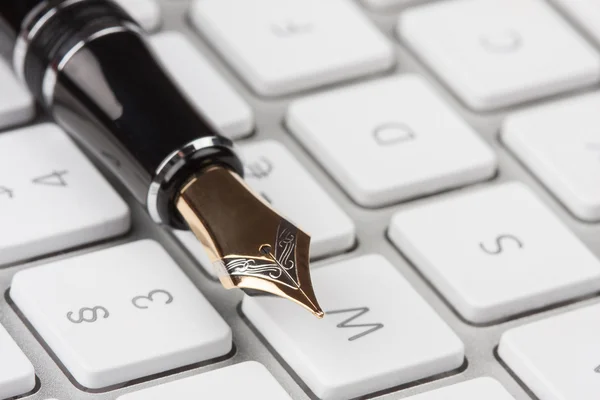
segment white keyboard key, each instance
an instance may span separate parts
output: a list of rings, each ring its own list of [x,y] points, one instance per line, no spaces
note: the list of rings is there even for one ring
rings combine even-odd
[[[496,169],[496,158],[491,149],[478,137],[476,133],[439,98],[422,78],[414,75],[397,76],[308,97],[292,103],[287,113],[287,126],[309,150],[329,171],[357,203],[366,206],[378,206],[471,183],[491,177]]]
[[[153,32],[159,28],[161,21],[161,11],[157,0],[116,0],[119,5],[125,9],[147,32]]]
[[[271,297],[244,297],[241,310],[279,354],[320,399],[333,400],[353,398],[455,369],[461,366],[464,360],[464,347],[461,341],[386,259],[378,255],[367,255],[315,269],[311,273],[318,298],[326,314],[321,321],[291,302]]]
[[[20,310],[76,380],[87,388],[97,389],[226,355],[232,348],[230,328],[162,248],[155,242],[146,240],[131,243],[21,271],[13,277],[10,295]]]
[[[362,0],[362,4],[363,3],[368,7],[375,9],[383,9],[399,5],[409,4],[409,3],[415,1],[413,0]]]
[[[33,98],[27,90],[17,80],[8,64],[1,59],[0,60],[0,128],[1,129],[29,121],[34,117],[35,111],[34,102]]]
[[[600,323],[600,304],[594,305],[542,320],[509,330],[500,338],[499,355],[508,366],[540,400],[597,400],[600,391]]]
[[[600,92],[594,94],[573,98],[531,109],[510,116],[505,121],[503,129],[503,140],[517,156],[566,206],[572,213],[583,220],[592,221],[600,220],[600,114]]]
[[[131,400],[200,399],[238,400],[292,400],[289,396],[263,365],[253,361],[249,361],[209,372],[164,384],[121,396],[116,400]]]
[[[483,377],[445,387],[418,395],[406,398],[406,400],[515,400],[499,382],[494,379],[487,377]]]
[[[208,274],[214,279],[218,279],[219,276],[203,246],[191,231],[177,230],[173,230],[172,232],[177,239],[193,257],[204,270]]]
[[[0,324],[0,399],[4,399],[9,398],[27,393],[33,390],[35,386],[35,374],[33,366],[4,328]]]
[[[0,222],[0,264],[11,263],[62,250],[125,233],[131,224],[128,206],[63,131],[53,124],[43,124],[0,134]]]
[[[197,0],[192,3],[190,18],[194,26],[206,36],[255,91],[263,95],[280,95],[364,75],[390,68],[394,62],[394,52],[391,43],[373,26],[352,1],[343,0]]]
[[[542,0],[458,0],[447,2],[438,2],[408,10],[401,15],[398,27],[399,34],[418,54],[456,93],[467,105],[476,110],[489,110],[592,84],[600,80],[600,58],[593,48],[571,28],[567,22]]]
[[[596,41],[600,43],[600,3],[596,0],[550,0],[554,3],[568,15],[585,29]]]
[[[455,307],[468,320],[477,323],[489,322],[600,290],[600,262],[522,183],[507,183],[472,192],[433,201],[397,213],[393,218],[389,233],[391,239],[396,245]]]
[[[263,141],[240,147],[245,165],[247,183],[284,215],[311,235],[311,258],[317,258],[341,252],[351,247],[355,240],[355,230],[353,222],[337,205],[284,146],[274,141]],[[201,245],[191,232],[177,230],[176,235],[212,276],[217,277],[216,272],[206,257]]]
[[[150,41],[162,62],[175,80],[188,97],[201,113],[223,134],[234,139],[249,135],[254,127],[254,118],[252,110],[246,102],[215,69],[184,35],[176,32],[159,33],[152,37]]]

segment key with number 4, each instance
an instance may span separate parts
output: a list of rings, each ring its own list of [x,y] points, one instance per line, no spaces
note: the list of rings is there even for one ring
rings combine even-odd
[[[21,271],[14,276],[9,294],[19,309],[77,381],[87,388],[97,389],[215,358],[227,354],[232,348],[230,328],[162,248],[155,242],[146,240],[127,244]]]
[[[0,134],[0,265],[23,260],[85,244],[125,233],[130,227],[130,216],[128,206],[63,131],[53,124],[44,124]]]

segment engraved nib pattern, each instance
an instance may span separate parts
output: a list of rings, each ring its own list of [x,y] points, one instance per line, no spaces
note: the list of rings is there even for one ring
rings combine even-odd
[[[239,288],[251,295],[260,294],[271,294],[291,300],[311,311],[315,316],[322,318],[324,314],[316,298],[310,277],[309,258],[310,237],[304,232],[280,215],[267,203],[249,189],[240,177],[230,171],[220,168],[215,168],[198,175],[184,187],[177,202],[177,208],[196,236],[202,243],[218,272],[221,283],[227,288]],[[212,190],[203,190],[209,186]]]
[[[226,257],[224,260],[227,273],[231,276],[241,276],[256,277],[273,281],[299,291],[302,295],[311,305],[311,310],[318,316],[323,316],[322,312],[314,311],[319,309],[315,299],[310,296],[303,290],[300,282],[296,260],[297,241],[298,235],[306,235],[283,217],[278,228],[274,244],[275,250],[271,244],[264,244],[260,246],[259,251],[264,257]]]

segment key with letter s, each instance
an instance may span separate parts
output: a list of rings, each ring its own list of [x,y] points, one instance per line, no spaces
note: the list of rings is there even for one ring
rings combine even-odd
[[[229,327],[162,248],[155,241],[143,240],[75,257],[18,272],[13,279],[9,294],[19,309],[77,381],[86,388],[97,389],[225,355],[232,349],[231,331]]]
[[[394,216],[389,232],[390,237],[395,244],[457,309],[468,320],[477,323],[488,323],[530,310],[591,293],[600,289],[600,264],[596,257],[522,183],[511,182],[459,195],[451,195],[403,210]]]

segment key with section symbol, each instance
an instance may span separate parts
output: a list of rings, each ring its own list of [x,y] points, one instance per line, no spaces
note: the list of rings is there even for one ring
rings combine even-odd
[[[16,305],[75,379],[83,386],[94,389],[103,388],[123,382],[226,355],[232,349],[231,332],[229,327],[162,248],[153,241],[145,240],[86,254],[18,272],[13,279],[10,294]]]
[[[335,400],[353,398],[458,368],[464,362],[464,348],[461,341],[386,259],[378,255],[366,255],[313,269],[313,282],[326,315],[323,320],[317,320],[279,299],[264,297],[244,297],[241,310],[269,343],[320,399]]]

